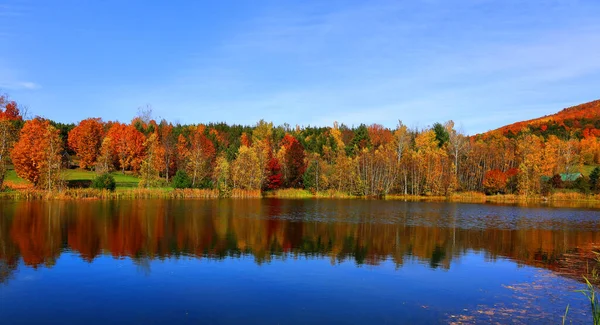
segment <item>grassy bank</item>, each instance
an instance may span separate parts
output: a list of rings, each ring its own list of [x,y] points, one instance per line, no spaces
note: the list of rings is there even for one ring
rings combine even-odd
[[[281,189],[273,191],[263,192],[259,190],[249,190],[233,189],[225,193],[210,189],[174,189],[170,187],[150,188],[138,188],[139,178],[133,175],[116,172],[110,173],[115,179],[117,186],[115,192],[85,188],[70,188],[59,191],[47,191],[35,189],[32,184],[18,177],[13,170],[9,170],[5,179],[6,191],[0,193],[0,197],[14,199],[126,199],[149,198],[184,198],[207,199],[224,197],[237,198],[262,198],[308,199],[333,198],[337,199],[366,198],[364,197],[332,190],[313,192],[302,189]],[[498,195],[486,195],[480,192],[464,192],[454,193],[448,196],[423,196],[394,194],[383,197],[383,199],[392,200],[434,202],[517,204],[521,205],[534,204],[546,204],[558,207],[600,207],[600,195],[586,195],[576,192],[564,190],[545,196],[532,196],[528,197],[510,194]],[[63,179],[71,184],[83,184],[92,180],[96,177],[95,172],[77,169],[63,171]]]
[[[0,193],[1,198],[20,200],[75,200],[98,199],[146,199],[151,198],[174,199],[214,199],[222,197],[241,198],[261,198],[260,191],[254,191],[236,190],[224,195],[217,190],[205,189],[183,189],[161,188],[149,188],[151,189],[138,188],[126,190],[113,191],[92,189],[68,189],[60,191],[49,191],[33,189],[13,190]]]
[[[293,199],[364,199],[369,197],[358,196],[336,191],[322,191],[314,193],[303,189],[283,189],[266,192],[258,190],[250,190],[234,189],[225,193],[212,189],[174,189],[169,187],[157,188],[143,188],[121,187],[114,191],[102,190],[87,188],[65,189],[60,191],[47,191],[34,188],[30,186],[24,187],[17,186],[0,193],[0,198],[21,200],[76,199],[138,199],[153,198],[176,199],[199,199],[234,198],[270,198]],[[389,195],[381,198],[385,200],[393,200],[427,202],[483,203],[529,205],[527,204],[545,204],[556,207],[600,207],[600,195],[586,195],[578,193],[556,193],[546,197],[529,197],[514,195],[498,195],[488,196],[482,193],[474,192],[465,192],[463,193],[455,193],[449,196],[425,196],[403,195]]]

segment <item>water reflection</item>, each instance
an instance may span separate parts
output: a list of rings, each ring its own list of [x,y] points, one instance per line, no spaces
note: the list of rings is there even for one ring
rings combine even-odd
[[[72,250],[91,264],[99,255],[111,255],[116,258],[131,257],[142,269],[150,260],[186,256],[216,259],[249,255],[259,264],[275,259],[299,257],[325,258],[335,263],[350,259],[358,265],[376,265],[389,259],[400,268],[407,259],[416,260],[433,268],[449,268],[452,261],[471,251],[482,252],[489,261],[504,256],[522,264],[534,265],[552,269],[562,254],[589,247],[600,240],[599,226],[593,210],[563,210],[437,203],[414,203],[370,201],[252,200],[175,201],[171,200],[138,200],[134,201],[44,202],[0,202],[0,281],[6,281],[17,268],[21,259],[29,268],[52,267],[63,251]]]

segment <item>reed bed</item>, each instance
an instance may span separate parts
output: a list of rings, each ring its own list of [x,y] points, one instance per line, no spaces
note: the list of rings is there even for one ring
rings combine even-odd
[[[593,194],[587,195],[582,193],[576,192],[557,192],[555,193],[554,193],[549,196],[549,200],[554,201],[600,201],[600,194]]]
[[[249,190],[237,189],[233,189],[229,192],[231,193],[226,193],[225,197],[236,198],[261,198],[263,193],[259,190]]]
[[[82,189],[68,189],[53,191],[48,191],[31,188],[27,188],[21,190],[4,192],[0,193],[0,197],[19,200],[51,200],[49,199],[64,200],[99,199],[147,199],[152,198],[175,199],[215,199],[224,197],[239,198],[262,198],[260,190],[245,190],[235,189],[228,193],[224,193],[213,189],[182,189],[160,188],[145,188],[119,189],[115,191],[92,189],[88,188]]]
[[[302,189],[282,189],[266,192],[255,190],[232,189],[227,191],[221,191],[214,189],[183,189],[161,188],[118,188],[115,192],[88,188],[71,188],[53,191],[48,191],[36,189],[29,184],[13,184],[9,183],[4,187],[8,190],[0,193],[0,198],[5,198],[21,200],[60,199],[145,199],[149,198],[182,199],[253,198],[311,199],[318,198],[347,199],[366,198],[370,197],[359,196],[333,190],[314,192]],[[493,203],[504,204],[516,204],[523,205],[544,203],[557,207],[600,207],[600,194],[587,195],[576,192],[559,192],[546,196],[523,196],[511,194],[495,195],[489,196],[479,192],[459,192],[446,196],[390,195],[379,197],[388,200],[418,201],[427,202]]]
[[[301,189],[287,188],[289,189],[280,189],[268,192],[263,193],[263,197],[274,198],[297,199],[327,198],[345,199],[350,198],[359,198],[361,197],[350,194],[333,190],[322,191],[316,192],[312,192],[307,190]]]

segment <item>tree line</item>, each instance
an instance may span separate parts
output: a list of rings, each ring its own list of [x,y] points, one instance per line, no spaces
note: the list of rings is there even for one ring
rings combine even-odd
[[[564,135],[524,129],[517,135],[497,131],[474,136],[466,136],[450,121],[423,128],[409,128],[399,120],[395,129],[376,124],[351,127],[336,123],[329,127],[291,127],[287,125],[276,126],[263,120],[253,126],[231,125],[220,123],[185,125],[152,120],[150,110],[142,111],[129,123],[105,121],[99,118],[88,118],[76,124],[63,124],[39,117],[24,120],[17,103],[1,95],[0,100],[0,187],[11,164],[17,174],[41,189],[54,190],[65,186],[62,176],[64,169],[76,167],[94,171],[100,175],[116,171],[138,175],[141,187],[158,187],[167,186],[217,189],[225,195],[233,189],[270,191],[285,188],[302,188],[312,191],[335,191],[364,196],[379,196],[392,194],[415,195],[447,195],[462,191],[532,195],[544,194],[556,188],[574,188],[586,193],[600,190],[600,169],[596,169],[590,176],[564,180],[552,176],[561,174],[576,174],[585,165],[600,164],[600,143],[594,133],[581,132]]]

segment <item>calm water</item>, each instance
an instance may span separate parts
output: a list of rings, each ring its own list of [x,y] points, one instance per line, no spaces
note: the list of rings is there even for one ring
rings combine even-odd
[[[443,323],[560,323],[566,306],[570,304],[569,318],[575,324],[586,322],[590,314],[583,294],[572,292],[583,287],[580,282],[560,276],[555,272],[563,253],[589,248],[600,241],[600,211],[588,209],[558,209],[466,204],[352,200],[161,200],[57,202],[22,202],[0,201],[0,324],[78,323],[87,324],[235,324],[246,323],[269,324],[345,323],[352,324]]]

